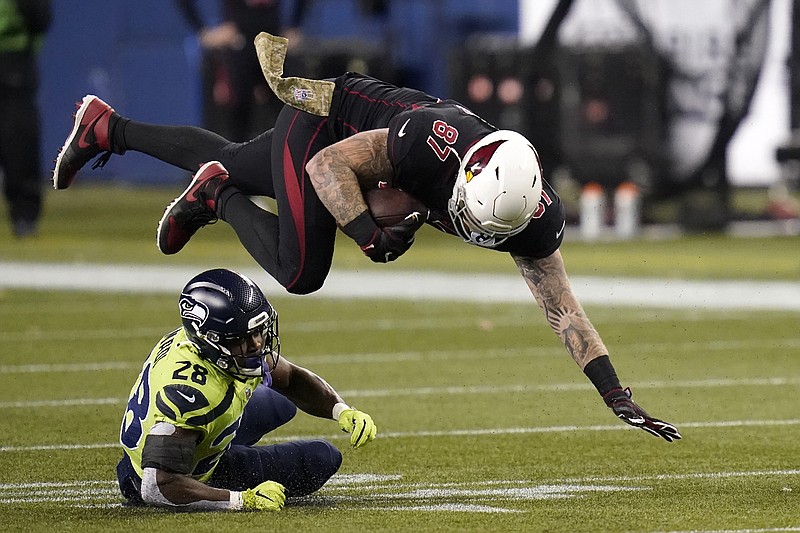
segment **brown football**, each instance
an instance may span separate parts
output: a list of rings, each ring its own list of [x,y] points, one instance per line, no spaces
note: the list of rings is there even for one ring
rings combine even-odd
[[[364,195],[371,214],[376,223],[380,227],[386,227],[398,224],[414,213],[417,213],[420,227],[427,218],[428,210],[424,204],[409,194],[399,189],[393,188],[369,189]]]

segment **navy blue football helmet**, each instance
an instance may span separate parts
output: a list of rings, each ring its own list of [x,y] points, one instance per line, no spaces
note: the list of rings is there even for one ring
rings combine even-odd
[[[277,313],[254,282],[242,275],[226,269],[214,269],[203,272],[190,280],[180,294],[179,307],[183,325],[188,337],[199,349],[201,356],[229,374],[239,379],[245,379],[264,375],[267,362],[264,357],[271,357],[268,370],[274,369],[280,354],[280,344]]]

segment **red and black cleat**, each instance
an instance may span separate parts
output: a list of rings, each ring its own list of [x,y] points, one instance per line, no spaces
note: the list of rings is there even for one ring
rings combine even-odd
[[[216,212],[217,202],[220,193],[228,184],[229,176],[227,171],[222,164],[216,161],[211,161],[201,166],[188,187],[166,209],[158,225],[157,234],[157,245],[162,254],[171,255],[179,252],[199,229],[206,225],[215,223],[218,219]]]
[[[53,185],[55,189],[66,189],[71,185],[78,171],[87,163],[99,154],[105,152],[91,168],[103,167],[111,155],[111,148],[109,140],[110,121],[119,117],[110,106],[95,95],[87,95],[83,99],[74,115],[74,126],[61,149],[55,163],[53,174]]]

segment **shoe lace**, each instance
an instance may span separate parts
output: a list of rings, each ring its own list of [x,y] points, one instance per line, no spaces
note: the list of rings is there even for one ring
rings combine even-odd
[[[112,155],[112,152],[106,151],[93,163],[91,168],[94,169],[101,168],[105,166]]]
[[[205,198],[203,198],[202,202],[198,204],[189,207],[188,211],[190,215],[191,224],[194,224],[200,226],[211,225],[217,222],[218,218],[216,214],[205,206]],[[204,192],[199,194],[205,196]]]

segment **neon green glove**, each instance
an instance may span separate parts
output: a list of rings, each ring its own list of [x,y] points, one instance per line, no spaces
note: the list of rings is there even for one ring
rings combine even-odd
[[[352,408],[346,408],[340,414],[338,418],[338,422],[341,429],[346,432],[351,434],[350,440],[352,447],[357,448],[373,440],[376,436],[377,428],[370,415]]]
[[[242,499],[243,509],[247,510],[270,511],[280,511],[284,506],[285,500],[284,485],[273,481],[266,481],[253,488],[242,492]]]

